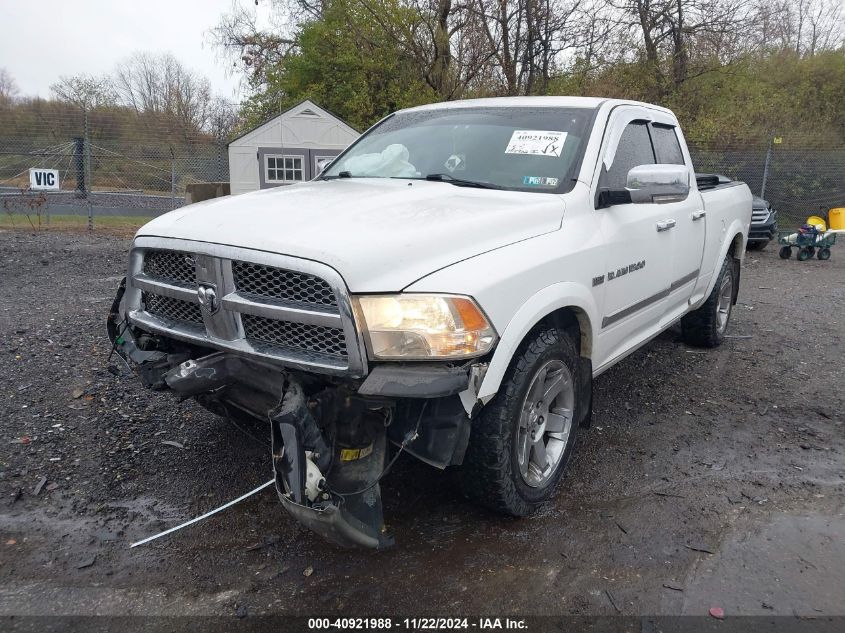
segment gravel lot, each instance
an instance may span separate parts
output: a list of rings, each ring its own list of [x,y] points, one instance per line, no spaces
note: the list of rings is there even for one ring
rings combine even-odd
[[[226,502],[270,478],[267,446],[191,403],[144,390],[132,376],[109,367],[104,321],[126,260],[129,241],[100,235],[0,231],[0,614],[329,614],[338,615],[513,614],[612,615],[703,614],[716,605],[728,614],[845,615],[845,373],[845,248],[834,247],[831,261],[779,261],[774,247],[748,256],[728,341],[719,350],[705,351],[685,347],[671,330],[597,379],[594,425],[583,433],[556,501],[531,519],[509,520],[478,509],[459,497],[450,474],[403,459],[385,483],[386,515],[397,537],[398,547],[382,553],[340,551],[299,527],[284,513],[271,489],[201,524],[132,551],[127,544]]]

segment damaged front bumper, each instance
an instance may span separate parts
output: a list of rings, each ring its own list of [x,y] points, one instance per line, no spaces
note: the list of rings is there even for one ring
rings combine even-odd
[[[169,390],[183,398],[193,398],[216,414],[270,425],[273,474],[282,506],[300,523],[334,543],[348,547],[383,548],[394,544],[383,518],[380,482],[396,458],[388,459],[389,443],[440,469],[461,463],[469,440],[470,420],[459,395],[468,389],[473,368],[421,363],[372,367],[364,379],[347,379],[313,374],[227,350],[209,349],[149,332],[127,320],[120,307],[126,285],[124,279],[119,288],[109,316],[108,331],[114,350],[150,389]]]

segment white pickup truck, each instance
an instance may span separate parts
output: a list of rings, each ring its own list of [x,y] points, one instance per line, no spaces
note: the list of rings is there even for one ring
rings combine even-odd
[[[443,103],[402,110],[383,119],[337,158],[314,181],[189,206],[157,218],[139,230],[130,253],[129,272],[116,297],[108,322],[115,350],[132,365],[147,386],[194,398],[218,415],[269,426],[275,482],[282,505],[302,523],[339,544],[379,548],[394,541],[383,520],[379,483],[401,451],[439,468],[458,467],[466,496],[505,513],[523,516],[552,496],[572,451],[577,431],[591,419],[591,380],[679,320],[685,342],[710,348],[721,343],[736,300],[753,199],[746,185],[695,174],[679,123],[670,110],[642,103],[597,98],[517,97]]]

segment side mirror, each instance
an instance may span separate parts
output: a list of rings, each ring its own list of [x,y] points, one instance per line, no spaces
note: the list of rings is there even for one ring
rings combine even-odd
[[[627,176],[627,190],[633,203],[666,203],[683,201],[688,197],[690,188],[689,182],[690,172],[686,166],[682,165],[658,164],[651,164],[637,166],[631,169]]]

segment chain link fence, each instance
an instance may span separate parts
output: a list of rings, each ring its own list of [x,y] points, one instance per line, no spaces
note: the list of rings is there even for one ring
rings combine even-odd
[[[137,114],[124,109],[111,109],[87,111],[52,102],[36,102],[29,107],[0,109],[0,213],[30,224],[45,223],[51,215],[87,215],[91,225],[98,216],[154,216],[184,205],[186,187],[192,183],[228,182],[229,174],[226,141],[191,129],[168,116],[151,114]],[[30,191],[29,168],[58,169],[60,191]]]
[[[139,114],[125,108],[101,109],[88,112],[60,102],[39,101],[24,107],[0,109],[0,213],[43,222],[46,215],[89,215],[92,221],[99,216],[154,216],[184,205],[186,186],[192,183],[226,182],[230,179],[226,141],[192,129],[169,115]],[[811,147],[800,138],[775,138],[749,145],[724,144],[690,145],[696,171],[721,174],[747,182],[753,193],[768,200],[779,213],[779,222],[784,229],[800,225],[807,217],[845,204],[845,146],[821,148]],[[59,169],[61,190],[53,193],[29,191],[29,168]]]
[[[780,139],[779,144],[774,137],[768,142],[755,147],[736,147],[713,145],[689,147],[697,172],[724,174],[732,179],[746,181],[753,194],[767,200],[778,213],[778,221],[781,228],[793,228],[804,223],[808,216],[817,214],[825,218],[828,208],[845,207],[845,146],[832,148],[804,148],[800,139]]]

